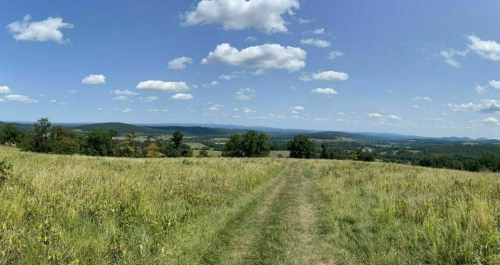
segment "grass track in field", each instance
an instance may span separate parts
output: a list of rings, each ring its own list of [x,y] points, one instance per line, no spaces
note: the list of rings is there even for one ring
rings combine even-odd
[[[0,146],[0,159],[6,158],[14,164],[14,170],[0,186],[0,264],[500,264],[500,182],[498,174],[476,173],[415,167],[391,164],[325,160],[193,158],[187,159],[132,159],[45,155],[20,152],[16,149]]]

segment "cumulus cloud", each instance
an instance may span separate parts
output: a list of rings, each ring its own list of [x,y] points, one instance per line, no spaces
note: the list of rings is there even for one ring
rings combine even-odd
[[[64,39],[61,29],[69,28],[73,28],[75,26],[72,24],[63,22],[63,19],[59,17],[55,18],[50,17],[45,20],[41,21],[31,21],[31,15],[25,15],[22,21],[18,21],[11,23],[6,27],[17,41],[39,41],[43,42],[52,41],[56,42],[59,44],[69,43],[69,39]]]
[[[299,0],[205,0],[201,0],[195,8],[184,15],[184,19],[183,26],[190,26],[204,24],[221,24],[224,30],[241,30],[249,28],[254,28],[259,30],[268,34],[283,32],[287,32],[286,22],[283,18],[284,14],[293,15],[293,9],[299,9],[300,5]]]
[[[119,96],[117,97],[112,99],[112,100],[119,101],[124,101],[129,99],[127,97],[122,95],[123,96]]]
[[[327,41],[319,39],[304,39],[300,41],[301,44],[310,45],[311,45],[322,48],[326,48],[331,46],[331,43]]]
[[[218,79],[231,80],[232,79],[231,76],[226,75],[222,75],[218,77],[220,78]]]
[[[11,101],[15,101],[25,103],[38,103],[39,101],[34,99],[30,99],[28,96],[20,95],[8,95],[3,98],[6,100]]]
[[[482,57],[482,58],[494,61],[500,61],[500,44],[494,41],[485,41],[473,35],[468,37],[468,38],[472,43],[468,45],[468,47]]]
[[[201,85],[205,88],[208,88],[216,86],[220,85],[219,84],[219,82],[217,81],[213,81],[209,84],[205,84]]]
[[[322,94],[327,95],[329,97],[333,95],[337,95],[338,93],[334,89],[330,88],[318,88],[313,90],[312,89],[311,93]]]
[[[492,117],[491,117],[484,119],[482,122],[488,125],[498,125],[496,126],[500,125],[499,121],[496,119]]]
[[[378,113],[370,113],[366,115],[369,117],[374,118],[381,118],[384,116]]]
[[[471,111],[476,112],[491,113],[500,112],[500,101],[498,101],[491,99],[485,99],[487,100],[482,100],[482,103],[478,104],[472,103],[472,102],[460,104],[452,104],[450,103],[446,104],[446,106],[457,112],[467,112]]]
[[[432,102],[432,99],[429,97],[423,97],[417,96],[413,98],[415,102],[416,101],[422,100],[427,102],[430,103]]]
[[[224,64],[236,66],[242,66],[254,68],[266,68],[285,69],[291,72],[297,71],[306,66],[305,60],[307,57],[307,52],[299,48],[291,47],[285,47],[278,44],[266,44],[259,46],[254,46],[246,48],[240,51],[227,43],[225,43],[217,46],[215,50],[209,53],[208,57],[202,60],[202,64]]]
[[[491,80],[489,83],[490,86],[496,89],[500,89],[500,81]],[[0,89],[1,91],[1,87]]]
[[[402,120],[402,118],[398,116],[394,115],[393,115],[386,116],[390,119],[395,120]]]
[[[338,51],[334,51],[330,53],[329,54],[328,59],[332,60],[337,58],[340,57],[341,57],[345,54],[343,53]]]
[[[462,67],[462,64],[454,59],[455,56],[461,56],[463,57],[467,55],[469,51],[469,50],[462,51],[458,51],[451,49],[447,51],[441,51],[440,55],[446,59],[445,62],[446,63],[456,68],[458,68]]]
[[[171,99],[178,100],[190,100],[194,98],[193,95],[189,94],[185,94],[179,93],[171,97]]]
[[[168,69],[182,69],[186,68],[186,64],[190,64],[193,63],[193,59],[191,58],[185,57],[181,57],[173,60],[168,63]]]
[[[161,91],[170,92],[181,92],[190,90],[189,86],[184,82],[168,82],[157,80],[150,80],[146,81],[143,81],[139,83],[136,87],[136,89],[143,90]]]
[[[111,93],[117,95],[134,96],[138,95],[140,94],[132,91],[126,90],[120,91],[122,90],[113,90],[115,91],[111,91]]]
[[[305,108],[301,106],[295,106],[297,107],[293,107],[292,110],[303,111],[305,110]]]
[[[474,89],[478,94],[485,93],[488,91],[488,87],[487,85],[485,86],[477,85]]]
[[[299,18],[298,20],[299,24],[307,24],[312,22],[316,20],[314,19],[305,19]]]
[[[344,81],[348,80],[349,76],[347,73],[331,71],[323,71],[321,72],[315,73],[310,76],[306,75],[303,75],[299,78],[303,81],[334,81],[332,80]]]
[[[131,109],[125,109],[121,112],[126,113],[128,113],[132,111]]]
[[[254,90],[250,88],[241,88],[243,89],[239,89],[234,95],[235,99],[240,100],[250,100],[255,97],[255,90]]]
[[[98,75],[92,74],[82,79],[82,84],[92,85],[99,84],[105,84],[106,82],[106,77],[103,75]]]
[[[246,38],[245,41],[248,42],[253,42],[257,41],[257,38],[252,36],[250,36]]]
[[[151,96],[147,97],[143,98],[144,97],[139,98],[141,102],[142,102],[146,103],[155,101],[159,99],[159,97],[155,96]]]
[[[324,28],[319,28],[315,30],[311,33],[315,34],[320,35],[324,34],[324,30],[325,32]]]
[[[12,93],[11,89],[7,86],[0,86],[0,95],[5,95],[10,94]]]

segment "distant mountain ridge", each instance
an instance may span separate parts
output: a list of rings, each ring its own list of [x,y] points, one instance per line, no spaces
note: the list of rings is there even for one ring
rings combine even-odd
[[[137,133],[154,135],[165,134],[170,134],[176,131],[180,131],[185,134],[190,135],[225,135],[244,132],[250,130],[254,130],[267,133],[288,135],[305,134],[312,138],[326,139],[347,138],[362,140],[379,141],[395,141],[418,140],[433,140],[453,142],[490,141],[498,141],[493,139],[483,138],[474,139],[467,137],[426,137],[410,135],[405,135],[393,133],[354,132],[330,131],[307,130],[299,129],[288,129],[259,126],[224,125],[216,124],[204,124],[188,123],[184,124],[178,123],[146,124],[132,124],[116,122],[108,122],[106,123],[53,123],[53,125],[58,125],[86,132],[92,131],[94,129],[99,128],[103,130],[115,130],[121,135],[133,131]],[[23,131],[27,131],[31,128],[33,123],[25,122],[11,122]],[[6,122],[0,122],[0,130],[5,126]]]

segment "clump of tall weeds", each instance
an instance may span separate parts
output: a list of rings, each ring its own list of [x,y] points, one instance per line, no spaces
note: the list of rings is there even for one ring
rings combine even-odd
[[[12,172],[13,165],[7,160],[9,159],[3,158],[5,159],[0,160],[0,184],[5,182],[8,178]]]

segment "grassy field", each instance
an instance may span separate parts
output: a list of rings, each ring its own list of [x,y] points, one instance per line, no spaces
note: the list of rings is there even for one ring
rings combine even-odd
[[[228,159],[220,158],[198,159],[129,159],[47,155],[23,153],[14,148],[0,147],[0,160],[6,158],[15,166],[0,188],[0,264],[500,264],[500,183],[498,175],[422,168],[392,164],[338,161],[278,159]]]
[[[289,151],[271,151],[269,156],[271,157],[269,158],[279,158],[277,157],[281,154],[283,158],[285,158],[289,157],[290,153]],[[207,150],[207,151],[211,158],[212,157],[217,157],[221,156],[222,152],[220,151]],[[193,156],[196,157],[197,157],[200,151],[198,150],[193,150]]]
[[[208,147],[201,143],[191,142],[186,142],[188,143],[184,143],[189,146],[193,149],[195,148],[200,149],[206,147]]]

